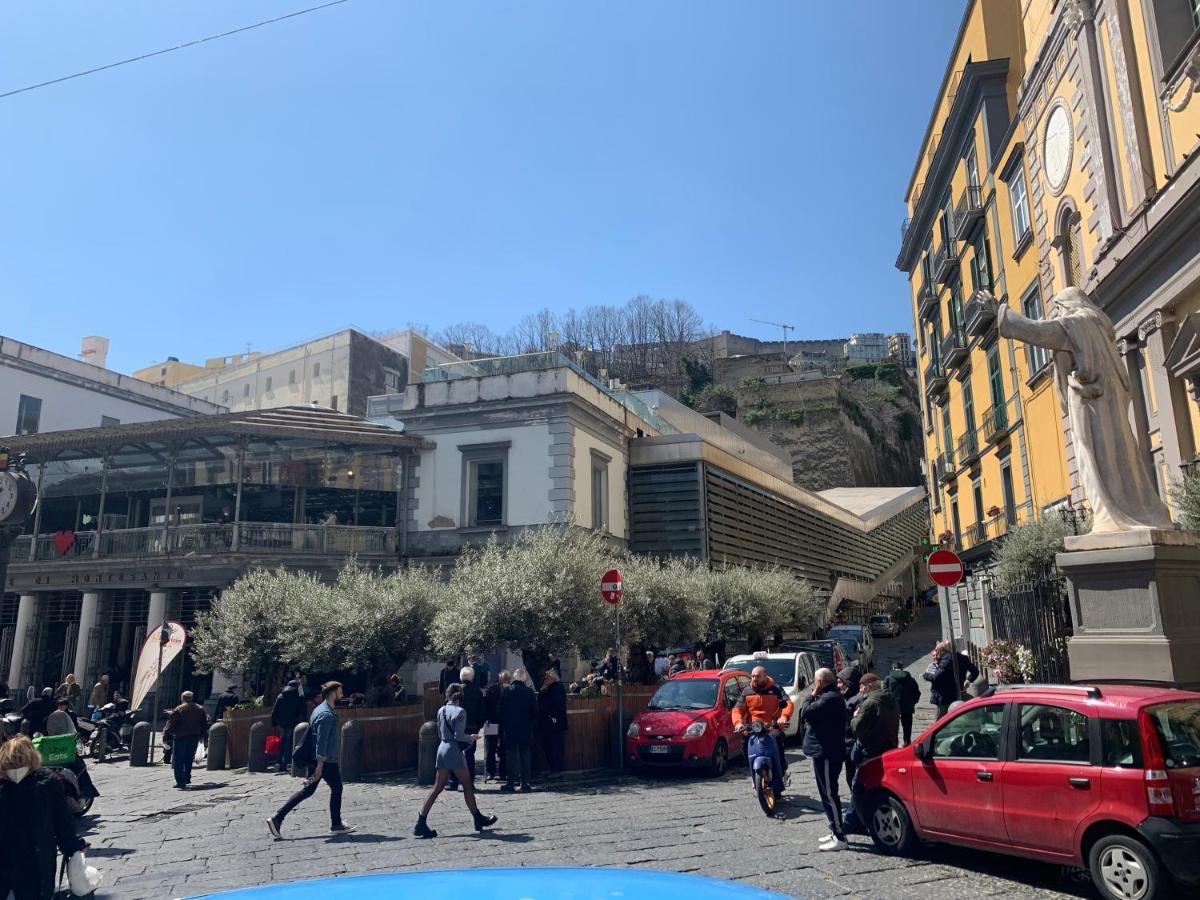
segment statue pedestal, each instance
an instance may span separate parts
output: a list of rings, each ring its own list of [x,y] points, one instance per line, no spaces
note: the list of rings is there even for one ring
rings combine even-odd
[[[1192,688],[1200,688],[1200,535],[1176,530],[1141,529],[1128,532],[1084,535],[1066,538],[1066,551],[1058,555],[1057,564],[1068,580],[1073,635],[1068,644],[1071,678],[1075,681],[1105,680],[1162,681]]]

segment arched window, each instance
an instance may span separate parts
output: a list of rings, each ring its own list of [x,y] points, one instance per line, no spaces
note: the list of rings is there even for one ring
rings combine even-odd
[[[1061,253],[1063,276],[1065,286],[1082,286],[1083,252],[1081,216],[1072,206],[1066,206],[1060,214],[1058,233],[1054,243]]]

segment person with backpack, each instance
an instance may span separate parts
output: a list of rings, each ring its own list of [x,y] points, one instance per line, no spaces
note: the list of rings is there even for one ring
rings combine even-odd
[[[903,747],[911,743],[914,710],[921,697],[920,686],[909,672],[905,670],[900,662],[892,662],[890,672],[884,680],[884,689],[897,699],[903,736]]]

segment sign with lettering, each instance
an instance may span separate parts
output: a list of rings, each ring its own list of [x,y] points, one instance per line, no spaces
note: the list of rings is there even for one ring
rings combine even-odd
[[[147,636],[139,656],[132,689],[131,709],[138,709],[145,697],[154,687],[160,673],[159,664],[159,655],[161,647],[161,671],[165,671],[169,665],[181,652],[186,641],[186,631],[180,623],[174,621],[166,622],[166,641],[162,640],[164,629],[155,627]]]

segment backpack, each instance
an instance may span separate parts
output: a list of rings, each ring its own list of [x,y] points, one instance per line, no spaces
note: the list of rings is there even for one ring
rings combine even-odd
[[[313,732],[311,725],[305,732],[304,736],[299,745],[295,747],[292,756],[292,762],[294,767],[301,770],[305,770],[316,762]]]

